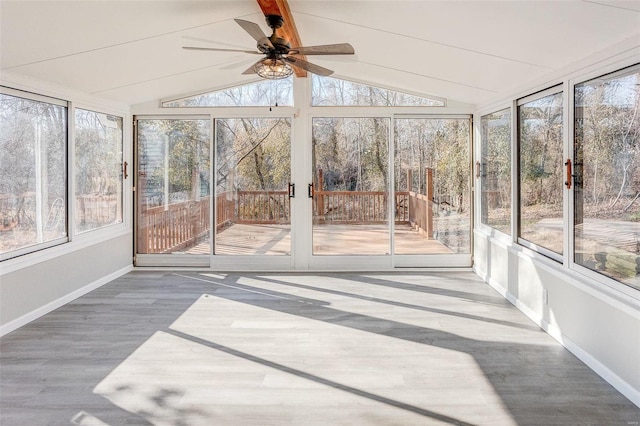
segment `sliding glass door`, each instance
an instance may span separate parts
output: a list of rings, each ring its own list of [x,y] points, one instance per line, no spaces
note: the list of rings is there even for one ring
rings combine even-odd
[[[292,118],[253,117],[214,118],[197,117],[140,117],[136,119],[137,157],[136,205],[136,264],[140,266],[202,266],[217,269],[240,269],[279,270],[318,268],[375,270],[397,267],[470,266],[470,121],[468,117],[316,117],[311,119],[311,143],[292,148]]]
[[[288,118],[236,118],[216,120],[216,184],[215,203],[216,209],[215,256],[259,255],[274,256],[289,256],[291,252],[291,210],[290,201],[294,194],[294,189],[290,184],[291,176],[290,139],[291,123]]]
[[[421,118],[401,118],[395,120],[394,180],[396,208],[396,220],[394,234],[394,255],[470,254],[471,212],[470,185],[470,120],[466,118]]]
[[[138,265],[145,265],[144,255],[181,255],[168,261],[172,264],[182,264],[188,256],[207,255],[211,254],[210,233],[211,218],[210,181],[210,172],[211,124],[209,118],[181,118],[177,119],[165,118],[146,118],[136,120],[137,153],[136,213],[136,253]],[[208,258],[203,258],[199,263],[208,264]],[[192,264],[194,259],[188,259],[187,263]]]
[[[312,149],[312,164],[313,226],[312,239],[313,255],[382,255],[389,254],[389,227],[388,212],[389,208],[388,185],[388,143],[390,120],[386,118],[315,118],[313,122]]]

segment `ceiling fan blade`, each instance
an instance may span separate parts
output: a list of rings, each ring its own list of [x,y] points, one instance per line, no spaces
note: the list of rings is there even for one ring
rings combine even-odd
[[[289,54],[314,55],[351,55],[356,53],[353,46],[348,43],[342,43],[338,44],[318,45],[317,46],[299,47],[293,48],[289,50]]]
[[[262,62],[263,59],[261,59],[253,64],[248,68],[244,71],[243,70],[242,75],[247,75],[256,74],[255,69],[254,69],[257,64],[261,62]]]
[[[269,39],[265,34],[261,28],[255,23],[248,21],[240,19],[233,19],[239,25],[261,45],[268,47],[270,49],[274,49],[273,45]]]
[[[288,57],[283,57],[284,60],[293,65],[315,74],[322,76],[328,76],[334,73],[329,69],[323,67],[303,60],[298,58],[292,57],[286,56]]]
[[[253,54],[261,54],[261,52],[248,50],[233,49],[211,48],[203,47],[183,46],[183,49],[188,50],[209,51],[233,52],[237,52]]]
[[[222,70],[230,70],[238,68],[246,65],[250,60],[250,59],[245,58],[245,59],[237,61],[230,62],[225,65],[220,67],[219,69]]]

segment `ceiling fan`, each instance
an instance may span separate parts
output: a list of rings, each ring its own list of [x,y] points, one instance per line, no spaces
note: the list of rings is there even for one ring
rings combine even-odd
[[[183,49],[209,51],[238,52],[262,55],[266,55],[241,74],[256,74],[263,78],[270,79],[281,79],[290,76],[293,72],[291,66],[300,68],[317,75],[324,76],[332,75],[333,71],[324,67],[303,60],[295,55],[353,55],[355,52],[353,47],[347,43],[333,44],[302,47],[291,47],[289,41],[277,35],[277,29],[283,25],[284,21],[280,15],[266,15],[266,20],[269,27],[273,29],[273,34],[268,38],[257,24],[246,20],[234,19],[238,24],[257,41],[257,50],[243,50],[185,46]]]

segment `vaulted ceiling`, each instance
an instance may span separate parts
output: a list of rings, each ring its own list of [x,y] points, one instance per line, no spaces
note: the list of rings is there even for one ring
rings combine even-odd
[[[640,38],[640,1],[577,0],[551,1],[349,1],[289,0],[289,6],[303,45],[349,42],[357,51],[354,57],[308,57],[311,61],[334,70],[336,76],[373,83],[387,87],[443,97],[470,104],[483,103],[504,91],[524,84],[629,38]],[[237,49],[255,49],[255,41],[232,20],[237,18],[256,22],[269,34],[260,6],[256,1],[4,1],[0,2],[0,63],[3,73],[26,76],[68,87],[130,105],[234,85],[256,79],[240,74],[257,58],[250,54],[182,50],[185,45]]]

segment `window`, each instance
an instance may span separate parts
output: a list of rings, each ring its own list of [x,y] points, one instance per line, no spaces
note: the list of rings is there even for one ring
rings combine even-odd
[[[210,157],[211,121],[207,118],[158,119],[150,118],[139,118],[137,122],[138,179],[137,184],[137,254],[185,254],[192,255],[207,254],[211,252],[209,239],[211,210],[210,193]]]
[[[188,107],[235,107],[240,106],[244,107],[255,106],[293,106],[293,84],[292,77],[280,80],[265,80],[240,86],[170,101],[163,102],[161,106],[167,108]]]
[[[389,253],[388,186],[389,173],[387,160],[389,154],[388,150],[390,122],[388,118],[327,118],[313,118],[312,125],[313,227],[313,255],[384,255]]]
[[[269,255],[282,256],[291,254],[291,219],[290,215],[291,201],[288,190],[291,179],[291,120],[287,118],[252,118],[216,119],[216,208],[217,218],[215,237],[215,255]]]
[[[75,109],[75,231],[79,233],[122,222],[123,190],[123,118],[81,109]]]
[[[640,289],[640,116],[640,65],[597,78],[575,86],[574,192],[574,259],[575,263],[634,287]]]
[[[440,99],[433,99],[376,87],[330,77],[324,77],[312,75],[312,106],[445,106],[444,100]]]
[[[481,136],[482,140],[480,169],[481,177],[481,223],[507,234],[511,234],[511,135],[511,110],[509,108],[481,117]]]
[[[471,119],[467,118],[430,118],[427,116],[419,118],[398,118],[394,120],[395,140],[394,153],[395,205],[394,253],[403,255],[426,254],[470,253],[471,212],[469,182],[470,172],[470,161],[469,156]]]
[[[563,251],[563,178],[563,93],[555,93],[528,98],[518,103],[518,134],[519,162],[518,183],[519,205],[518,215],[519,223],[518,236],[523,239],[538,246],[561,255]]]
[[[65,102],[38,96],[32,96],[13,91],[2,92],[0,98],[0,258],[4,259],[8,258],[66,241],[67,233],[66,207],[67,203],[66,191],[67,179],[66,173],[67,109]]]

